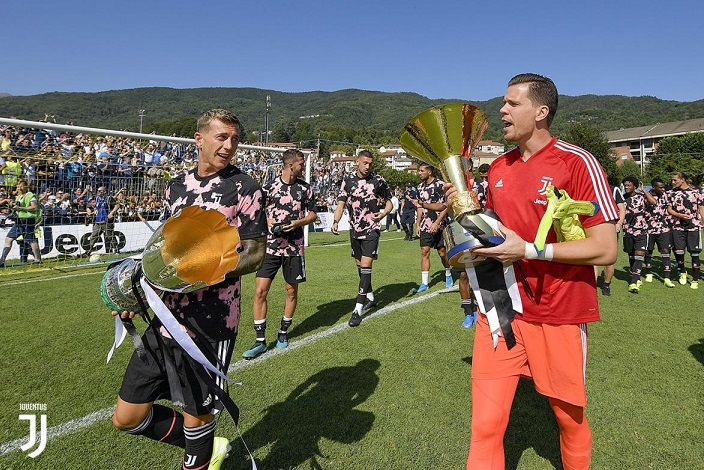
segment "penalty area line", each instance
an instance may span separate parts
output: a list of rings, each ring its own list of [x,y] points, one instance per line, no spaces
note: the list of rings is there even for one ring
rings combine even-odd
[[[230,365],[228,369],[228,374],[250,368],[262,362],[270,360],[283,354],[287,354],[300,348],[314,343],[325,338],[351,328],[346,321],[321,332],[306,337],[300,340],[289,343],[287,348],[270,350],[256,358],[251,360],[242,359]],[[47,431],[47,443],[55,438],[81,430],[101,421],[109,419],[113,414],[115,406],[105,408],[55,426],[49,427]],[[363,315],[363,323],[370,321],[408,306],[416,304],[448,292],[457,291],[458,287],[454,286],[389,305],[371,313]],[[21,446],[30,440],[30,435],[0,444],[0,457],[19,450]],[[354,328],[364,328],[363,325]]]

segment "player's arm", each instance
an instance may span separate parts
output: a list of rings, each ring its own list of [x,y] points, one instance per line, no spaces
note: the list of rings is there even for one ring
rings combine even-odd
[[[683,213],[678,212],[673,209],[672,205],[668,205],[667,212],[671,215],[679,219],[689,219],[690,217]]]
[[[438,214],[437,218],[433,223],[431,227],[431,232],[434,232],[433,233],[437,231],[439,226],[445,219],[446,218],[449,211],[449,207],[445,206],[445,208],[440,212]]]
[[[625,203],[621,202],[616,204],[619,212],[619,219],[616,223],[616,227],[617,231],[620,231],[625,221],[625,217],[626,213]]]
[[[387,198],[385,205],[385,207],[383,211],[376,214],[373,218],[377,222],[382,220],[392,209],[393,205],[391,201]]]
[[[607,266],[615,262],[617,255],[617,240],[614,236],[614,221],[599,224],[585,229],[586,238],[577,240],[549,244],[543,252],[543,256],[548,256],[548,260],[567,264]],[[505,265],[515,262],[524,258],[531,258],[535,250],[532,242],[525,241],[512,230],[502,225],[501,230],[506,238],[504,242],[494,247],[488,248],[478,248],[472,251],[476,255],[496,258]]]
[[[252,239],[242,239],[241,242],[243,250],[239,254],[239,261],[236,268],[232,271],[228,273],[226,277],[230,277],[239,276],[250,273],[255,272],[260,268],[263,261],[266,249],[266,236]]]
[[[344,212],[344,208],[346,203],[345,201],[338,201],[336,209],[333,216],[333,223],[331,228],[332,234],[339,235],[338,226]]]
[[[639,188],[645,197],[648,203],[648,204],[653,205],[653,206],[657,204],[657,200],[656,199],[650,192],[646,190],[644,185],[641,181]]]
[[[601,223],[585,229],[586,238],[577,240],[549,244],[543,252],[542,256],[549,255],[551,261],[579,265],[589,265],[608,266],[615,262],[617,255],[617,240],[614,236],[614,227],[615,221]],[[512,230],[500,224],[500,228],[505,237],[505,241],[498,246],[487,248],[478,248],[472,251],[476,255],[496,258],[505,265],[512,263],[531,256],[535,252],[532,240],[530,243],[524,240]],[[450,184],[446,184],[445,188],[448,204],[451,204],[458,191]]]
[[[317,217],[317,213],[314,211],[308,211],[305,217],[297,220],[292,221],[283,231],[289,231],[294,230],[299,227],[304,227],[311,223],[315,221]]]

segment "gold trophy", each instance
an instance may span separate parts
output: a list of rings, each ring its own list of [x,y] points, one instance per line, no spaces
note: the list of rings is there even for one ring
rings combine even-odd
[[[104,302],[111,310],[122,311],[140,311],[137,295],[143,296],[137,279],[143,275],[151,286],[159,290],[174,292],[189,292],[222,282],[226,274],[236,268],[239,261],[240,238],[236,228],[228,224],[224,215],[216,210],[206,210],[196,206],[185,208],[169,219],[155,231],[147,243],[140,260],[128,258],[110,267],[105,274],[101,283],[101,295]]]
[[[497,228],[498,217],[493,212],[484,210],[477,199],[477,194],[471,190],[474,180],[469,161],[472,152],[488,126],[486,114],[480,109],[468,103],[456,102],[431,108],[417,115],[405,125],[400,138],[402,147],[410,154],[439,169],[445,182],[451,182],[458,192],[451,207],[454,214],[454,221],[447,226],[443,232],[449,264],[455,267],[473,266],[487,260],[482,257],[476,257],[471,254],[471,249],[482,246],[488,247],[500,244],[505,240]]]

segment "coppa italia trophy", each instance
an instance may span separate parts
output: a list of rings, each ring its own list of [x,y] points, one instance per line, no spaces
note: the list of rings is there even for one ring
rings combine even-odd
[[[205,210],[196,206],[190,206],[180,211],[177,216],[170,218],[156,230],[147,243],[141,258],[141,263],[135,259],[129,258],[107,270],[101,284],[101,293],[104,303],[113,310],[139,311],[140,307],[133,288],[132,277],[139,268],[150,285],[161,291],[180,292],[190,292],[223,281],[227,273],[235,269],[239,260],[238,246],[240,239],[236,228],[228,224],[223,214],[214,210]]]
[[[456,102],[431,108],[417,115],[404,126],[400,139],[402,147],[410,154],[439,169],[444,181],[452,183],[458,191],[451,207],[455,218],[443,231],[449,264],[454,267],[465,268],[480,309],[486,314],[496,347],[499,336],[503,335],[509,349],[515,345],[515,340],[510,324],[516,312],[522,313],[522,307],[513,266],[504,267],[497,259],[474,256],[471,252],[472,248],[496,246],[505,240],[499,229],[499,220],[496,214],[483,208],[478,201],[476,193],[471,190],[474,180],[468,160],[488,125],[486,114],[480,109],[468,103]]]
[[[224,215],[216,210],[206,210],[194,205],[183,209],[169,219],[156,230],[147,243],[140,259],[128,258],[108,268],[101,282],[101,295],[104,302],[112,311],[121,311],[147,312],[143,297],[168,332],[192,357],[210,371],[226,379],[225,375],[208,361],[164,304],[157,291],[177,292],[186,293],[222,282],[226,274],[234,270],[238,265],[241,247],[239,234],[236,228],[228,224]],[[108,362],[128,332],[140,354],[141,341],[132,321],[116,315],[115,341],[108,355]]]

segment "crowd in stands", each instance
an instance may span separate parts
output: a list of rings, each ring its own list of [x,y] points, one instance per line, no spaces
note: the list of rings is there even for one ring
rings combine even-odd
[[[118,221],[163,220],[165,213],[163,198],[165,186],[170,179],[192,167],[197,158],[197,151],[194,144],[104,136],[82,133],[59,132],[49,129],[34,129],[0,125],[0,214],[7,215],[18,179],[26,181],[42,206],[44,214],[43,224],[89,224],[94,210],[96,190],[100,186],[104,186],[108,194],[114,196],[122,190],[125,202],[118,215]],[[315,158],[311,168],[311,183],[317,202],[317,211],[333,211],[337,203],[337,194],[347,169],[341,164],[327,162]],[[261,183],[277,177],[281,170],[281,154],[248,150],[239,151],[234,164]]]

